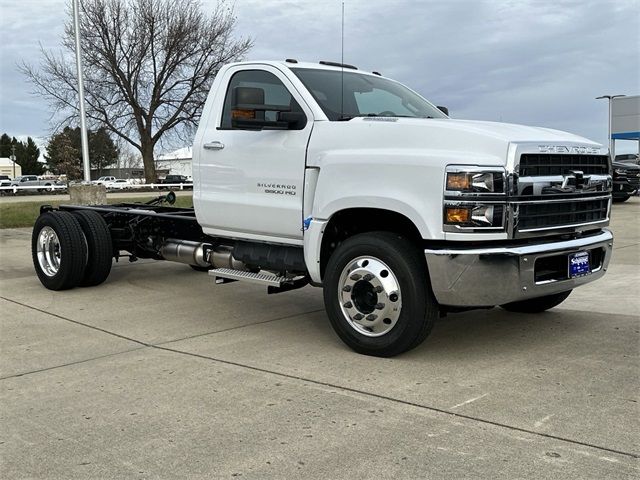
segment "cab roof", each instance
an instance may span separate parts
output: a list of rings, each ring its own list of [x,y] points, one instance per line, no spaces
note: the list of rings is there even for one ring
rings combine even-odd
[[[317,63],[311,62],[302,62],[292,59],[287,59],[282,61],[272,60],[258,60],[238,62],[233,63],[232,65],[254,65],[258,64],[275,66],[276,67],[310,69],[329,70],[336,71],[355,72],[366,75],[371,75],[381,77],[382,75],[377,72],[369,72],[360,70],[352,65],[344,64],[344,67],[337,62],[321,61]]]

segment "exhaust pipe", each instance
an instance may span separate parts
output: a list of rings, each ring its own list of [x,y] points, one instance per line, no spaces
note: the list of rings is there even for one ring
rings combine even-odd
[[[161,256],[166,260],[181,263],[203,267],[209,267],[211,266],[207,260],[208,252],[213,246],[207,244],[182,240],[172,239],[167,239],[165,243],[161,246],[160,251]]]
[[[247,270],[244,263],[233,258],[233,248],[229,246],[219,246],[214,248],[211,244],[175,239],[167,239],[164,244],[160,247],[160,254],[164,260],[202,267],[217,268],[227,268],[235,270]]]

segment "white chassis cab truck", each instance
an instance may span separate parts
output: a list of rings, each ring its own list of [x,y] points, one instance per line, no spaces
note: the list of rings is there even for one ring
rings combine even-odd
[[[241,280],[266,286],[269,293],[278,293],[309,285],[323,287],[327,315],[338,336],[357,353],[390,357],[417,346],[428,336],[437,317],[447,312],[499,306],[511,311],[537,313],[561,304],[574,288],[603,277],[611,257],[613,237],[608,229],[612,184],[609,154],[601,145],[562,131],[499,123],[450,119],[444,107],[437,107],[397,81],[331,62],[315,64],[290,61],[241,62],[225,66],[217,75],[205,104],[193,148],[193,208],[174,208],[172,193],[145,204],[43,207],[33,230],[32,255],[37,275],[46,288],[56,290],[100,284],[107,278],[114,257],[147,258],[180,262],[209,273],[217,285]]]

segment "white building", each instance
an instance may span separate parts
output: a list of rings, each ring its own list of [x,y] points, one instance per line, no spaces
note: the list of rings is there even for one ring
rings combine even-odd
[[[163,176],[163,173],[166,174],[192,176],[192,147],[185,147],[166,154],[160,155],[155,159],[156,169],[159,173],[159,176]]]
[[[15,162],[15,170],[14,167],[14,162],[10,158],[4,157],[0,157],[0,175],[6,175],[12,178],[12,179],[18,176],[22,175],[21,166]]]

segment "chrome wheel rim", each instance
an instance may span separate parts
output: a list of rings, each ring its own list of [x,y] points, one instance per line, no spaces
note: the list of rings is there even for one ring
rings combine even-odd
[[[37,256],[40,268],[47,276],[52,277],[58,273],[60,267],[61,251],[60,243],[56,233],[50,226],[46,226],[39,232],[37,243]]]
[[[370,337],[377,337],[387,334],[396,324],[400,315],[402,304],[400,285],[394,272],[383,262],[375,257],[363,256],[353,260],[346,265],[341,274],[338,286],[338,295],[341,310],[348,324],[360,334]]]

